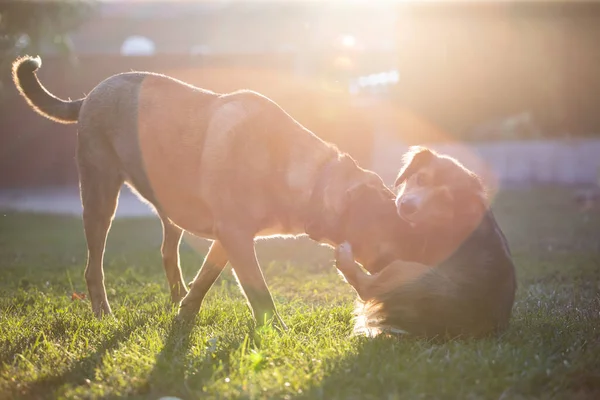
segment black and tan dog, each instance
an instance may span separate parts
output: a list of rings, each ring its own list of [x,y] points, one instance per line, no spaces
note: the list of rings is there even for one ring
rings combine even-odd
[[[413,235],[421,243],[411,252],[384,268],[381,272],[369,276],[354,262],[351,244],[344,244],[336,249],[337,268],[355,289],[361,301],[358,310],[357,330],[369,334],[377,334],[386,331],[401,331],[419,336],[434,337],[481,336],[502,330],[508,325],[513,306],[516,287],[515,270],[506,240],[494,218],[483,186],[478,177],[453,158],[437,154],[429,149],[416,147],[408,151],[405,164],[396,181],[400,189],[396,202],[398,214],[413,227]]]
[[[88,257],[85,275],[94,313],[98,316],[111,313],[104,286],[103,259],[106,239],[116,207],[121,186],[125,182],[154,207],[163,225],[162,257],[173,301],[180,302],[179,317],[190,318],[197,313],[205,295],[229,260],[259,324],[273,317],[282,324],[256,258],[254,244],[255,237],[307,234],[313,239],[332,245],[347,241],[353,245],[357,260],[376,271],[401,255],[400,238],[406,226],[395,213],[394,194],[375,173],[360,168],[353,160],[303,127],[271,100],[250,90],[218,95],[163,75],[143,72],[124,73],[107,78],[82,99],[67,101],[55,97],[42,86],[34,72],[42,65],[40,58],[24,57],[13,62],[13,77],[19,91],[38,113],[58,123],[78,123],[77,159]],[[178,254],[182,231],[213,240],[207,256],[188,293],[181,274]]]

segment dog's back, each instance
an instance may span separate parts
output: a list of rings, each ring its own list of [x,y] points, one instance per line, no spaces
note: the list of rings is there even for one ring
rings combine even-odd
[[[61,123],[78,123],[78,163],[97,167],[113,165],[123,180],[160,212],[180,226],[203,236],[212,236],[213,221],[206,217],[211,214],[210,208],[221,203],[223,198],[244,200],[244,209],[270,225],[269,219],[293,219],[288,221],[272,221],[291,233],[301,233],[302,224],[294,219],[306,202],[316,169],[324,160],[335,157],[338,151],[303,127],[271,100],[253,91],[245,90],[222,94],[199,88],[168,76],[146,72],[131,72],[114,75],[99,83],[85,98],[73,101],[64,101],[47,92],[32,72],[40,66],[38,59],[27,58],[15,63],[14,74],[19,87],[34,109],[43,115]],[[220,188],[220,194],[215,196],[215,188]],[[194,220],[196,226],[188,225]]]

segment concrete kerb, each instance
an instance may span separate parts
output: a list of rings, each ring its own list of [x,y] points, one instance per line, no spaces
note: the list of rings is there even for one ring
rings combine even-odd
[[[78,187],[73,186],[69,187],[58,187],[26,189],[6,189],[0,190],[0,211],[32,212],[74,216],[81,217],[82,211],[82,207]],[[120,194],[118,207],[114,218],[133,217],[146,217],[154,215],[154,213],[150,206],[142,202],[127,186],[123,186]]]

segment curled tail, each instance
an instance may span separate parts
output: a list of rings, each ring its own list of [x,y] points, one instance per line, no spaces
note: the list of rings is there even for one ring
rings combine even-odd
[[[34,110],[43,116],[57,122],[67,124],[77,122],[80,109],[84,99],[80,99],[72,101],[63,100],[53,95],[41,84],[34,72],[41,67],[41,59],[38,57],[25,56],[14,61],[12,71],[14,83],[20,93]]]

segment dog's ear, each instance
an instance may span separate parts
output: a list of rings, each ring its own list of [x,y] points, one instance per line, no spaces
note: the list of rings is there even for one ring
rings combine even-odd
[[[352,205],[356,205],[358,204],[364,207],[367,207],[372,205],[376,207],[383,201],[389,200],[392,201],[395,199],[395,194],[390,189],[386,187],[383,181],[369,181],[357,183],[346,190],[345,197],[345,209]]]
[[[345,199],[344,204],[347,205],[359,199],[361,195],[362,195],[368,190],[370,185],[364,182],[360,182],[353,185],[346,190],[345,195]]]
[[[378,176],[374,174],[369,174],[368,179],[358,182],[346,189],[345,198],[345,203],[347,204],[351,202],[359,200],[359,198],[371,193],[376,193],[382,197],[387,198],[395,198],[394,193],[388,189],[382,179]]]
[[[472,188],[470,188],[469,196],[465,202],[465,209],[468,213],[473,214],[479,215],[486,211],[489,207],[489,200],[487,192],[481,181],[477,176],[473,176],[473,181]]]
[[[398,187],[418,171],[430,162],[435,156],[434,152],[429,149],[419,146],[412,146],[409,150],[403,157],[404,165],[397,177],[393,187]]]

